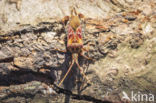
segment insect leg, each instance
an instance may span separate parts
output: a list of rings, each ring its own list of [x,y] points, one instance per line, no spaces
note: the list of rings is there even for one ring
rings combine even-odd
[[[58,51],[64,53],[68,52],[66,50],[62,50],[55,48],[51,50],[53,50]]]
[[[89,81],[85,74],[83,70],[80,66],[78,62],[77,60],[76,63],[80,71],[80,72],[90,85],[90,82],[87,81]]]
[[[69,16],[65,16],[62,20],[63,25],[66,26],[66,25],[69,20]]]
[[[67,72],[61,81],[58,86],[60,86],[64,80],[67,76],[71,69],[74,63],[74,60],[72,60],[72,62]]]
[[[85,51],[89,51],[89,46],[85,47],[83,47],[82,50]]]
[[[89,60],[93,60],[93,61],[95,60],[85,55],[84,55],[83,51],[81,54],[80,52],[80,55]]]

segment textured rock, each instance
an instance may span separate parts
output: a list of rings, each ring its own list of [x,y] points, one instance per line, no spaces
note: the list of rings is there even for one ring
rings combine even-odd
[[[156,59],[156,29],[155,0],[108,0],[100,0],[96,1],[92,0],[84,1],[71,1],[66,0],[62,1],[40,0],[36,1],[26,0],[1,0],[0,5],[2,9],[0,9],[0,86],[0,102],[9,103],[15,103],[19,102],[26,103],[60,103],[64,102],[79,103],[93,102],[98,103],[120,103],[123,95],[123,91],[130,96],[131,91],[149,94],[150,93],[156,95],[156,74],[155,70],[156,66],[155,63]],[[54,50],[55,47],[61,50],[66,50],[67,35],[60,20],[64,15],[69,15],[69,10],[71,5],[76,7],[77,10],[85,15],[85,22],[83,30],[84,34],[83,36],[84,46],[87,50],[84,54],[94,59],[94,61],[89,61],[82,57],[79,57],[79,61],[80,65],[84,70],[88,79],[92,82],[91,86],[87,85],[86,80],[82,78],[76,65],[74,65],[71,71],[60,88],[57,85],[65,74],[71,63],[71,52],[64,53]]]
[[[33,62],[31,58],[25,57],[16,57],[18,58],[14,58],[14,65],[20,68],[26,68],[33,69]]]

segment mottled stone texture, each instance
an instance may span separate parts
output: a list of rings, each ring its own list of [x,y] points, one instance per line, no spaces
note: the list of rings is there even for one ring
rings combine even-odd
[[[70,103],[129,103],[122,100],[123,92],[131,97],[131,92],[146,94],[152,94],[156,96],[156,49],[156,0],[74,0],[0,0],[0,103]],[[83,36],[84,46],[88,49],[85,55],[94,59],[94,61],[88,60],[80,56],[79,61],[80,65],[91,82],[91,85],[87,85],[86,81],[80,73],[78,68],[75,64],[71,71],[60,88],[57,86],[61,79],[67,71],[71,62],[71,52],[63,53],[55,50],[55,48],[62,50],[66,50],[67,35],[61,22],[61,18],[70,14],[70,6],[75,6],[77,11],[83,13],[85,17],[84,31]],[[146,103],[146,101],[140,101],[140,103]]]

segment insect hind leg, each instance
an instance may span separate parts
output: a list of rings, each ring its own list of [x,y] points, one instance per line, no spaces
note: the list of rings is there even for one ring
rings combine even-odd
[[[73,60],[68,70],[61,81],[60,82],[58,86],[60,86],[63,82],[69,73],[74,63],[74,60]]]
[[[91,84],[87,77],[86,76],[83,70],[80,66],[78,62],[79,61],[75,61],[80,71],[80,72],[86,80],[88,84]]]

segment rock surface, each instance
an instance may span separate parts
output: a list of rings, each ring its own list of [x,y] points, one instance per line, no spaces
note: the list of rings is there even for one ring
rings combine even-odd
[[[0,103],[63,103],[61,102],[70,103],[118,103],[123,103],[123,96],[125,92],[131,98],[131,92],[143,94],[152,94],[156,96],[156,49],[156,0],[100,0],[96,1],[92,0],[75,0],[77,1],[69,0],[35,0],[1,0],[0,3],[0,68]],[[94,59],[96,61],[89,61],[82,57],[79,57],[79,63],[84,70],[92,85],[87,85],[86,81],[82,78],[76,65],[72,69],[72,70],[67,77],[61,87],[57,86],[61,79],[66,73],[71,62],[71,53],[64,53],[54,50],[54,47],[65,51],[66,47],[66,33],[62,24],[60,21],[64,16],[69,15],[70,6],[75,6],[77,10],[85,15],[85,25],[83,38],[85,47],[90,49],[84,54]],[[140,103],[146,103],[146,101],[140,101]],[[134,103],[137,101],[132,101],[130,102]],[[156,99],[155,97],[153,103]]]

